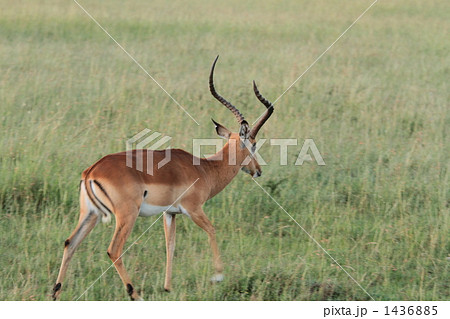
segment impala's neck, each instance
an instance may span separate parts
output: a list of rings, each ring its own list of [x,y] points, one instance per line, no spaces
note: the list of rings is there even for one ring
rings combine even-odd
[[[241,168],[241,164],[248,154],[247,155],[246,149],[241,149],[239,144],[235,139],[230,139],[220,151],[210,157],[202,160],[201,164],[209,177],[209,182],[211,189],[209,198],[211,198],[217,194],[225,188],[237,174]]]

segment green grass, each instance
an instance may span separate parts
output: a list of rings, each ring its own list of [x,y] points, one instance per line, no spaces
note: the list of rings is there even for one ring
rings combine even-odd
[[[64,242],[78,220],[78,184],[81,171],[104,155],[125,149],[125,140],[146,127],[173,136],[171,146],[192,149],[192,138],[216,137],[210,117],[233,129],[237,129],[233,116],[211,97],[207,85],[208,71],[216,54],[222,55],[216,70],[217,89],[253,121],[264,109],[252,95],[251,80],[256,79],[263,94],[273,101],[370,5],[371,1],[229,1],[223,4],[210,1],[126,1],[80,1],[89,11],[202,125],[197,125],[71,1],[0,1],[0,244],[0,300],[48,300],[59,269]],[[266,144],[260,152],[268,163],[259,182],[376,300],[448,300],[449,206],[449,159],[449,25],[446,13],[450,9],[447,1],[401,1],[380,1],[277,103],[274,115],[261,131],[260,138],[313,138],[328,165],[293,166],[301,145],[290,148],[289,166],[279,166],[278,148]],[[246,174],[241,174],[220,194],[205,205],[205,210],[216,227],[219,244],[225,265],[225,282],[213,286],[208,281],[213,272],[207,235],[187,218],[178,218],[177,246],[174,261],[173,292],[163,293],[165,247],[161,220],[126,253],[124,261],[136,287],[146,300],[366,300],[370,299]],[[111,263],[106,253],[115,223],[97,226],[76,252],[63,287],[62,300],[76,299]],[[111,269],[80,299],[85,300],[125,300],[129,299],[115,270]],[[139,219],[127,243],[132,243],[157,217]]]

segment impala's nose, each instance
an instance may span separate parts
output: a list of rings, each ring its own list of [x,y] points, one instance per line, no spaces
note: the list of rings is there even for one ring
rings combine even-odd
[[[261,176],[262,174],[263,173],[259,170],[258,170],[254,173],[253,177],[256,178]]]

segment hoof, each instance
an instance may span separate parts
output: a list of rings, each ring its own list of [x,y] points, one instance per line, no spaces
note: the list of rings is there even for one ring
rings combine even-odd
[[[214,283],[223,281],[224,277],[224,275],[222,274],[216,274],[212,276],[210,280],[211,280],[212,283]]]
[[[144,299],[138,295],[134,296],[130,296],[131,301],[144,301]]]
[[[61,283],[58,283],[54,286],[53,291],[52,297],[53,301],[56,301],[61,291],[60,292],[61,288]]]

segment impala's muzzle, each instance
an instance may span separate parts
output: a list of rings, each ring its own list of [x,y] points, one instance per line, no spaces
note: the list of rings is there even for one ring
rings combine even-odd
[[[241,168],[241,170],[250,175],[254,178],[260,177],[262,174],[262,172],[260,168],[253,170],[251,169],[246,166],[245,166]]]

